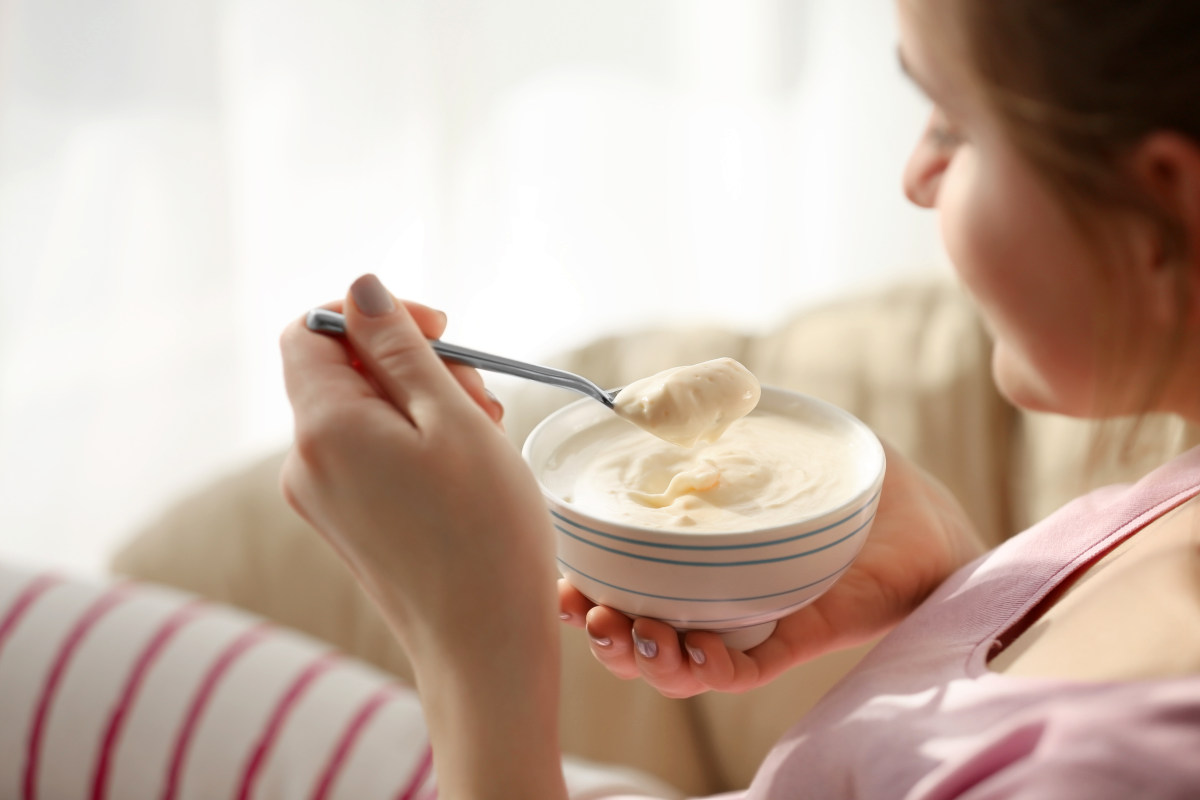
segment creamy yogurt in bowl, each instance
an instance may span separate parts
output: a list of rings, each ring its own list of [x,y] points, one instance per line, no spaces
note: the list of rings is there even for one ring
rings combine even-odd
[[[882,446],[869,428],[847,412],[810,396],[764,386],[754,411],[730,424],[716,440],[685,448],[663,441],[589,400],[578,401],[547,417],[527,438],[523,453],[543,489],[558,535],[558,559],[561,573],[588,598],[628,614],[660,619],[681,630],[703,629],[721,632],[731,646],[746,650],[767,637],[777,619],[815,600],[847,570],[863,544],[874,518],[885,467]]]

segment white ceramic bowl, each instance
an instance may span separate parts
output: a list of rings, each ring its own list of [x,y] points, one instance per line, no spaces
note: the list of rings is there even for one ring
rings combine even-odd
[[[547,417],[527,438],[522,452],[541,484],[558,532],[557,554],[560,572],[587,598],[635,617],[652,617],[666,622],[680,630],[702,629],[721,632],[731,648],[748,649],[768,637],[778,619],[814,601],[848,569],[866,540],[877,506],[885,468],[884,452],[877,438],[861,421],[842,409],[807,395],[764,386],[756,413],[780,414],[832,427],[851,453],[853,495],[850,500],[774,527],[720,533],[654,529],[603,519],[553,493],[541,479],[556,450],[573,435],[612,418],[612,412],[592,399],[580,400]]]

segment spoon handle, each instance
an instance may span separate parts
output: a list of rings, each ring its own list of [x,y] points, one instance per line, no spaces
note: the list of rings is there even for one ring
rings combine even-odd
[[[489,371],[511,375],[565,388],[590,396],[611,408],[613,404],[613,396],[591,381],[579,375],[561,370],[520,361],[463,347],[434,339],[429,341],[433,349],[441,358]],[[345,334],[345,320],[342,314],[326,309],[317,308],[309,311],[306,320],[309,330],[340,336]]]

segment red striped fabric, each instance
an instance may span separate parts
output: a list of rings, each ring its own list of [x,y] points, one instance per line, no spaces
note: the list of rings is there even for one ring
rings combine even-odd
[[[0,655],[2,655],[5,643],[29,608],[48,590],[63,581],[63,577],[50,573],[36,575],[20,594],[0,623]]]
[[[89,606],[71,630],[58,651],[39,696],[33,721],[27,740],[27,752],[23,782],[23,797],[27,800],[37,800],[37,779],[46,720],[63,674],[80,644],[94,625],[110,610],[125,599],[129,592],[130,584],[124,583],[117,585],[105,592]]]
[[[395,687],[384,685],[367,698],[346,726],[319,777],[310,800],[325,800],[360,734],[380,707],[395,696]]]
[[[178,631],[199,615],[204,604],[202,600],[194,600],[175,610],[163,623],[137,658],[126,683],[115,705],[102,739],[92,782],[92,800],[104,800],[107,796],[107,788],[112,756],[119,738],[123,724],[135,700],[147,673],[159,654]]]
[[[124,627],[114,628],[112,644],[127,654],[111,666],[108,707],[98,707],[86,726],[76,728],[70,735],[83,748],[83,758],[73,756],[70,765],[55,762],[52,766],[80,772],[80,788],[94,800],[110,800],[118,790],[125,739],[146,734],[134,732],[144,712],[176,728],[163,743],[163,758],[140,766],[159,775],[155,794],[163,800],[175,800],[183,795],[192,751],[196,751],[204,722],[238,663],[273,631],[266,622],[231,631],[229,638],[194,651],[202,659],[186,686],[179,683],[181,704],[168,720],[147,706],[149,685],[159,678],[157,665],[163,664],[175,640],[193,641],[186,632],[196,619],[219,618],[221,610],[198,598],[155,611],[155,602],[133,608]],[[125,600],[139,597],[140,585],[129,582],[92,590],[75,601],[75,611],[61,612],[44,631],[50,647],[33,674],[28,732],[13,775],[15,795],[30,800],[49,791],[49,778],[57,727],[70,686],[86,654],[97,655],[88,642],[99,634],[100,623]],[[284,689],[265,711],[257,738],[227,755],[241,760],[237,797],[248,799],[265,786],[273,753],[290,744],[289,723],[322,674],[344,659],[339,653],[314,651],[288,681],[275,684]],[[372,686],[333,718],[341,728],[314,753],[325,760],[312,782],[311,800],[328,800],[351,777],[345,768],[371,734],[371,724],[388,704],[408,690],[388,680]],[[22,626],[28,626],[41,598],[60,584],[78,585],[52,573],[23,577],[9,583],[0,612],[0,652]],[[432,756],[427,743],[407,739],[395,743],[416,757],[405,775],[403,763],[390,765],[403,788],[391,796],[406,800],[429,800]],[[318,742],[301,735],[298,753]]]
[[[177,735],[168,770],[162,796],[163,800],[172,800],[176,797],[183,768],[194,731],[199,722],[218,683],[237,659],[267,636],[271,625],[263,622],[244,632],[225,648],[207,672],[189,708]]]
[[[426,745],[417,766],[406,785],[397,796],[397,800],[416,800],[418,791],[425,782],[432,768],[433,754],[431,747]]]
[[[340,659],[336,653],[326,652],[313,661],[302,671],[288,688],[276,706],[259,740],[253,750],[245,771],[237,797],[241,800],[249,800],[254,783],[271,748],[289,714],[309,686],[320,676],[331,668]]]
[[[104,587],[47,573],[35,574],[6,569],[0,562],[0,708],[13,709],[0,723],[26,738],[0,742],[0,796],[29,799],[54,794],[104,800],[225,796],[245,798],[305,792],[310,800],[330,800],[332,796],[436,800],[435,766],[417,698],[410,688],[326,650],[326,646],[224,607],[131,582]],[[592,769],[578,784],[594,793],[597,779]]]

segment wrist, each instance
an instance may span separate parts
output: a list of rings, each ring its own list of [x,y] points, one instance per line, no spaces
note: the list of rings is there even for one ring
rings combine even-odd
[[[558,711],[560,678],[559,673],[558,626],[552,623],[543,631],[524,627],[518,635],[483,636],[483,649],[451,648],[414,656],[415,676],[427,722],[439,779],[439,796],[445,798],[533,797],[557,798],[566,796],[561,770]]]

